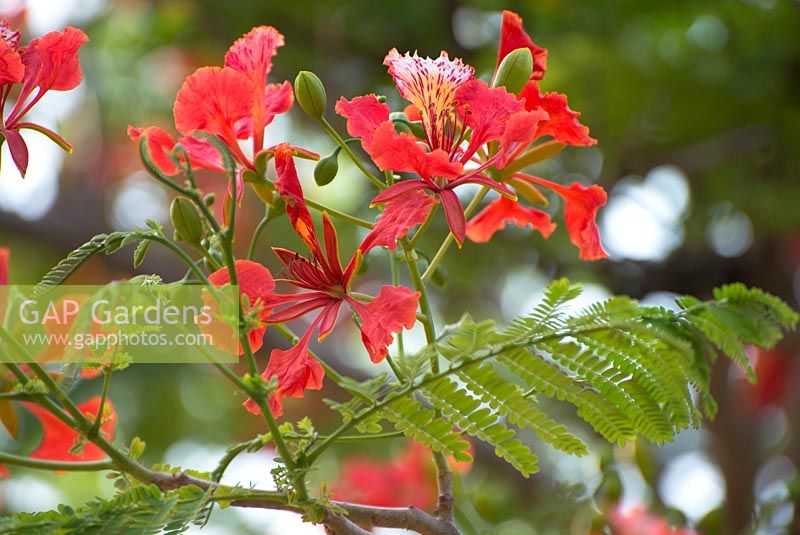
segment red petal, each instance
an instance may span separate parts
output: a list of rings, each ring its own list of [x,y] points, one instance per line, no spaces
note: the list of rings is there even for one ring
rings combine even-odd
[[[320,363],[309,354],[308,347],[311,335],[317,322],[315,321],[297,344],[287,350],[272,349],[267,367],[261,376],[268,380],[274,376],[278,377],[278,389],[270,398],[270,405],[274,416],[280,416],[282,412],[282,397],[288,397],[303,398],[305,390],[321,390],[324,375],[324,371]],[[244,405],[249,411],[258,414],[261,410],[249,399]]]
[[[510,53],[519,48],[528,48],[531,52],[534,62],[533,72],[531,78],[535,80],[541,79],[544,75],[546,70],[547,50],[537,46],[533,42],[522,26],[522,18],[516,13],[509,11],[503,11],[500,41],[497,63],[498,68],[504,58]]]
[[[305,202],[303,192],[294,163],[292,149],[290,145],[284,143],[274,147],[275,162],[277,178],[275,182],[276,189],[286,205],[286,211],[293,227],[299,236],[317,257],[323,257],[316,234],[313,220]]]
[[[527,110],[534,110],[540,108],[549,114],[549,119],[541,122],[536,137],[548,135],[567,145],[588,146],[596,144],[597,140],[589,136],[589,129],[578,121],[579,113],[574,111],[569,108],[566,95],[552,92],[542,94],[536,82],[530,81],[518,96],[525,99],[525,106]]]
[[[390,186],[377,195],[370,203],[371,206],[389,202],[395,199],[408,194],[416,190],[420,190],[431,189],[431,187],[427,182],[420,180],[405,180]]]
[[[457,96],[459,104],[458,111],[465,124],[472,129],[472,133],[469,145],[465,151],[461,161],[466,162],[482,146],[490,141],[499,140],[505,129],[507,121],[511,115],[524,109],[523,103],[514,95],[507,92],[505,88],[501,87],[490,89],[485,81],[478,79],[474,79],[462,85],[457,92]]]
[[[177,144],[181,145],[189,155],[191,165],[193,169],[207,169],[222,172],[224,172],[222,157],[217,149],[209,141],[190,136],[186,136],[178,140]]]
[[[572,243],[580,248],[580,259],[590,261],[609,257],[602,245],[596,221],[597,210],[606,203],[607,197],[606,193],[600,186],[594,185],[587,187],[577,183],[573,183],[560,194],[565,199],[565,216],[566,226]]]
[[[6,467],[5,466],[0,464],[0,479],[1,479],[9,477],[9,473]]]
[[[373,228],[365,238],[359,248],[364,253],[375,247],[386,247],[390,250],[396,249],[398,240],[406,236],[411,229],[425,221],[432,208],[437,202],[435,197],[418,190],[413,190],[386,203],[383,213],[379,217]]]
[[[338,237],[334,226],[327,212],[323,212],[322,218],[323,222],[323,232],[326,254],[327,263],[334,275],[340,278],[343,274],[341,262],[339,257],[338,242]]]
[[[239,294],[247,296],[250,307],[262,306],[260,316],[263,321],[269,316],[270,311],[263,305],[268,302],[275,288],[275,282],[270,272],[261,264],[247,260],[236,260],[235,268],[239,290]],[[259,351],[263,343],[263,335],[266,330],[266,326],[253,329],[247,334],[253,352]],[[208,276],[210,283],[215,286],[222,286],[230,282],[228,268],[223,268]],[[243,355],[243,349],[240,345],[239,353]]]
[[[0,40],[0,85],[4,85],[12,83],[16,83],[22,81],[25,71],[20,54],[14,49],[9,46],[4,40]]]
[[[82,77],[78,54],[79,48],[89,40],[82,30],[67,26],[63,32],[50,32],[40,38],[32,40],[22,51],[22,61],[25,66],[25,88],[22,92],[27,95],[33,87],[39,87],[42,92],[49,90],[67,91],[74,88],[81,83]]]
[[[394,339],[394,334],[400,332],[402,328],[411,329],[416,321],[416,314],[420,293],[404,287],[387,285],[382,287],[377,297],[371,302],[366,304],[360,313],[362,323],[361,328],[362,340],[373,363],[380,363],[388,353],[388,347]]]
[[[467,237],[474,242],[483,243],[488,242],[494,233],[504,228],[509,221],[520,227],[528,226],[539,231],[545,239],[557,228],[547,213],[533,208],[524,207],[514,200],[504,197],[500,197],[482,210],[479,214],[469,221],[466,232]]]
[[[92,461],[104,459],[106,455],[98,446],[87,442],[79,455],[73,455],[69,451],[79,438],[78,432],[74,430],[44,408],[32,403],[24,402],[23,404],[39,421],[43,428],[43,435],[42,440],[38,448],[30,454],[30,458],[58,461]],[[105,439],[110,441],[114,439],[117,417],[112,403],[107,399],[105,404],[100,427],[100,433]],[[81,412],[87,416],[90,420],[94,420],[100,408],[100,397],[96,396],[78,405]]]
[[[29,155],[27,145],[21,134],[16,130],[5,130],[1,132],[6,138],[12,158],[21,175],[24,178],[27,171],[29,160]]]
[[[320,324],[318,334],[318,340],[321,341],[328,336],[335,326],[340,311],[344,301],[340,299],[334,301],[323,310],[320,316]]]
[[[10,250],[6,247],[0,247],[0,286],[8,285],[9,279],[9,262]]]
[[[166,132],[162,128],[155,126],[141,128],[129,126],[127,132],[129,137],[133,140],[138,142],[143,135],[146,139],[148,153],[153,162],[162,174],[172,176],[177,175],[180,171],[176,165],[169,156],[175,145],[174,139]]]
[[[501,147],[498,156],[497,168],[502,168],[506,166],[511,158],[520,150],[530,145],[535,138],[539,136],[539,125],[549,117],[545,111],[537,108],[535,111],[521,111],[514,114],[508,119],[500,141]]]
[[[243,74],[231,68],[204,67],[199,69],[187,78],[177,95],[174,106],[175,127],[185,136],[199,130],[218,135],[231,144],[235,143],[234,135],[236,122],[250,116],[256,94],[256,89],[252,82]]]
[[[363,147],[368,153],[376,130],[380,124],[388,120],[390,112],[389,106],[385,103],[381,103],[373,93],[365,96],[356,97],[349,101],[343,97],[339,99],[335,107],[336,113],[347,119],[347,130],[351,136],[360,138]]]
[[[229,67],[245,74],[256,84],[266,84],[266,76],[270,73],[272,66],[272,59],[275,55],[278,48],[284,46],[284,36],[275,28],[268,26],[260,26],[253,29],[233,43],[225,57],[225,66]]]
[[[267,84],[263,91],[263,103],[261,107],[254,106],[253,117],[246,117],[237,123],[236,128],[236,135],[238,139],[246,139],[254,136],[253,127],[253,121],[254,117],[259,117],[259,126],[262,130],[273,121],[275,116],[290,111],[294,101],[293,89],[289,82],[284,82],[279,84]]]
[[[454,191],[450,190],[441,190],[439,194],[445,213],[448,224],[453,235],[459,245],[463,243],[466,232],[466,221],[464,211],[458,198]]]
[[[412,135],[408,133],[398,134],[392,121],[385,121],[375,131],[373,141],[367,151],[381,170],[385,171],[408,172],[414,172],[426,179],[433,177],[441,177],[451,179],[460,175],[464,169],[459,162],[451,162],[448,153],[440,149],[436,149],[430,152]]]
[[[421,121],[421,115],[418,108],[412,104],[408,104],[403,110],[405,114],[409,121]]]

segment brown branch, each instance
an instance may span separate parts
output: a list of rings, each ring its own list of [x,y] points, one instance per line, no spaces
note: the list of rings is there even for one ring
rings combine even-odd
[[[332,502],[335,506],[344,509],[347,513],[347,517],[328,510],[323,524],[330,535],[364,535],[375,527],[396,528],[410,530],[423,535],[462,535],[453,522],[440,519],[414,507],[395,508],[385,507],[376,507],[344,502]],[[150,482],[164,491],[171,490],[188,485],[194,485],[206,490],[210,488],[221,488],[218,483],[189,475],[181,471],[171,473],[167,472],[154,472]],[[300,514],[304,512],[302,508],[271,497],[256,495],[233,500],[230,505],[237,507],[291,511]]]

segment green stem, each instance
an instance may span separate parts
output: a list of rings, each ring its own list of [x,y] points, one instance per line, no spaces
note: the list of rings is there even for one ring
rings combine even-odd
[[[396,431],[392,432],[380,433],[373,434],[351,435],[339,436],[336,440],[337,443],[346,442],[359,442],[375,440],[383,440],[403,437],[405,435],[400,431]],[[308,436],[289,433],[284,436],[291,440],[308,440]],[[318,435],[317,439],[326,439],[329,437],[325,435]]]
[[[247,259],[250,260],[254,257],[257,244],[262,232],[266,227],[269,220],[271,208],[269,205],[266,205],[264,217],[261,220],[254,231],[248,250]]]
[[[100,403],[98,411],[95,417],[95,420],[87,435],[90,437],[96,435],[101,427],[104,410],[110,386],[111,373],[111,368],[107,367],[104,371],[103,382]]]
[[[438,203],[431,208],[431,209],[426,219],[414,234],[408,244],[409,249],[413,249],[417,244],[429,226],[433,219],[435,214],[438,209]]]
[[[331,137],[342,149],[356,166],[377,188],[382,190],[388,187],[382,181],[366,169],[363,163],[353,152],[345,141],[325,118],[323,116],[318,120],[321,125]]]
[[[341,211],[335,209],[313,200],[306,198],[306,204],[311,207],[321,212],[325,212],[334,217],[371,230],[374,225],[368,221],[356,217]]]
[[[426,282],[429,281],[435,270],[454,241],[454,236],[450,232],[442,243],[428,266],[422,276],[422,280]],[[483,186],[470,202],[465,210],[465,217],[469,217],[489,191],[489,187]]]
[[[147,239],[160,244],[169,249],[182,259],[203,284],[211,286],[204,272],[200,269],[195,261],[181,248],[169,240],[159,235],[147,233],[142,235],[142,239]]]
[[[0,452],[0,464],[6,464],[42,470],[55,471],[96,471],[109,470],[114,468],[114,464],[111,460],[86,462],[72,461],[62,461],[64,462],[34,459],[4,452]]]

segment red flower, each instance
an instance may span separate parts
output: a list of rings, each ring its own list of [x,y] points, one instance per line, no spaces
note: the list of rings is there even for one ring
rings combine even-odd
[[[497,165],[500,170],[518,160],[524,160],[538,150],[543,150],[546,144],[538,144],[527,150],[531,142],[547,136],[554,138],[551,144],[578,145],[586,146],[595,144],[596,140],[590,137],[588,128],[578,121],[579,114],[569,108],[566,96],[558,93],[541,93],[537,81],[544,77],[546,66],[547,51],[534,44],[522,27],[522,19],[515,13],[504,11],[497,66],[507,54],[518,48],[528,48],[534,56],[534,67],[531,78],[519,96],[526,110],[539,113],[537,122],[516,113],[507,118],[507,124],[501,139],[500,160]],[[602,246],[595,219],[598,209],[606,203],[606,192],[599,186],[586,187],[577,183],[565,186],[518,172],[510,173],[504,179],[521,194],[533,183],[553,190],[565,200],[565,220],[570,240],[579,247],[581,260],[597,260],[608,256]],[[509,223],[538,229],[546,239],[555,226],[543,212],[522,206],[511,200],[500,199],[492,203],[470,221],[467,228],[470,239],[477,242],[487,242],[495,232]]]
[[[79,433],[64,423],[51,413],[40,406],[29,402],[22,403],[39,421],[43,429],[43,435],[42,440],[38,448],[30,454],[30,458],[58,461],[92,461],[104,459],[106,455],[100,448],[92,443],[87,442],[79,454],[75,455],[69,452],[79,439]],[[100,433],[103,438],[110,441],[114,439],[117,416],[110,401],[106,400],[101,418]],[[100,407],[100,397],[96,396],[78,405],[81,412],[93,421],[96,417]]]
[[[67,26],[63,32],[52,32],[32,41],[20,50],[20,33],[12,30],[5,20],[0,25],[0,109],[4,108],[15,84],[23,83],[10,114],[2,119],[0,130],[3,140],[8,142],[13,161],[23,177],[28,169],[28,148],[20,133],[20,129],[33,129],[47,136],[66,150],[71,151],[71,145],[57,134],[41,125],[21,120],[44,95],[48,90],[65,91],[75,88],[83,80],[78,57],[78,50],[89,39],[83,31]]]
[[[211,144],[192,136],[199,131],[218,136],[231,151],[241,171],[245,169],[255,170],[254,159],[264,149],[264,130],[273,120],[276,115],[287,112],[293,104],[293,95],[290,83],[269,84],[266,79],[272,68],[272,59],[285,40],[274,27],[260,26],[253,29],[235,42],[226,53],[224,67],[202,67],[188,77],[177,94],[173,111],[176,129],[185,136],[176,142],[163,130],[152,127],[141,129],[129,128],[129,136],[136,141],[142,134],[148,138],[148,149],[154,162],[162,173],[170,176],[180,172],[169,157],[179,143],[188,154],[193,167],[223,171],[222,162],[219,154]],[[252,157],[245,154],[240,147],[238,140],[252,138]],[[300,153],[316,158],[316,154],[296,149]],[[240,195],[244,188],[238,187]],[[149,140],[152,135],[157,140]]]
[[[239,294],[247,297],[249,308],[245,310],[245,315],[252,310],[257,312],[258,317],[263,323],[269,317],[270,311],[267,305],[275,288],[275,283],[269,271],[260,264],[249,260],[236,260],[235,265]],[[252,352],[258,351],[263,346],[263,336],[266,330],[266,324],[262,323],[247,333]],[[230,283],[230,275],[227,268],[223,268],[209,275],[209,282],[215,286],[223,286]],[[238,349],[240,356],[244,351],[240,343]],[[221,336],[221,340],[225,340],[225,336]]]
[[[429,452],[416,442],[409,441],[403,452],[392,460],[378,460],[365,456],[354,457],[343,461],[338,479],[331,489],[335,500],[350,502],[379,507],[390,507],[411,506],[426,510],[434,504],[436,498],[433,485],[435,476]]]
[[[390,109],[374,95],[357,97],[349,101],[343,98],[336,104],[336,112],[348,119],[348,133],[361,138],[362,145],[380,169],[387,171],[416,173],[421,179],[400,182],[388,188],[373,200],[373,204],[402,203],[412,191],[424,191],[436,195],[442,203],[449,226],[459,244],[464,240],[466,225],[464,213],[454,189],[462,184],[473,183],[487,186],[513,197],[509,188],[483,175],[484,170],[502,159],[500,154],[481,160],[475,156],[488,142],[501,140],[507,120],[515,114],[522,114],[533,119],[536,115],[525,111],[523,102],[501,88],[490,89],[485,82],[473,78],[474,69],[463,64],[460,59],[452,60],[444,52],[436,59],[400,54],[393,48],[386,57],[385,61],[401,95],[411,103],[410,114],[419,115],[425,136],[422,141],[409,133],[398,133],[389,117]],[[472,168],[465,168],[466,163],[475,163]],[[423,214],[418,222],[423,222],[427,214]],[[467,148],[461,145],[469,138]]]
[[[389,118],[391,110],[374,95],[338,100],[336,111],[347,119],[348,133],[361,139],[362,146],[381,170],[414,173],[420,178],[401,181],[387,188],[373,200],[373,204],[403,205],[414,191],[435,195],[442,204],[452,234],[460,245],[468,231],[463,209],[454,189],[465,183],[481,184],[499,191],[507,199],[496,202],[481,213],[469,226],[470,237],[483,242],[509,222],[539,229],[546,238],[555,227],[544,212],[518,205],[510,186],[525,189],[524,195],[535,189],[523,175],[510,171],[503,176],[502,169],[543,147],[535,141],[548,136],[555,138],[552,143],[587,145],[597,143],[577,120],[578,114],[567,106],[566,97],[556,93],[541,94],[536,81],[545,75],[547,51],[535,45],[523,29],[521,17],[507,10],[503,17],[497,65],[516,48],[529,48],[535,60],[530,82],[519,97],[509,93],[503,87],[491,88],[483,81],[473,78],[474,70],[457,59],[451,61],[445,52],[435,59],[399,54],[396,49],[391,50],[384,60],[401,95],[411,103],[405,110],[408,120],[420,120],[424,134],[421,140],[407,132],[399,133]],[[578,184],[562,190],[554,184],[557,193],[567,192],[567,227],[572,241],[580,246],[582,260],[605,257],[593,219],[598,207],[606,201],[596,185],[589,193],[577,191]],[[424,221],[428,211],[409,211],[406,215],[411,227]],[[492,176],[502,176],[499,182],[484,173],[489,170],[497,171]],[[545,181],[539,184],[548,187],[552,183]]]
[[[609,523],[615,535],[698,535],[696,531],[687,527],[672,528],[665,518],[650,513],[642,507],[638,506],[625,511],[619,506],[615,506],[609,515]]]
[[[287,271],[285,281],[303,291],[291,294],[273,294],[267,303],[273,311],[267,319],[266,323],[285,323],[315,311],[319,311],[299,342],[288,350],[273,350],[267,367],[262,375],[266,380],[277,376],[279,389],[270,397],[270,405],[276,416],[282,413],[281,401],[283,397],[302,397],[305,389],[321,389],[323,373],[321,366],[307,351],[312,334],[315,330],[320,341],[333,330],[342,307],[346,305],[360,318],[362,340],[373,362],[380,362],[386,355],[395,334],[403,328],[411,328],[415,322],[419,294],[403,287],[384,286],[375,299],[366,304],[354,299],[349,290],[363,254],[373,247],[381,245],[389,246],[398,234],[389,227],[405,228],[407,221],[397,214],[382,217],[346,266],[342,265],[339,256],[336,231],[327,214],[323,214],[323,248],[316,233],[314,224],[305,202],[293,159],[292,148],[286,143],[274,149],[277,177],[276,188],[284,202],[292,226],[311,252],[310,260],[287,249],[273,248]],[[244,406],[253,413],[258,413],[260,408],[250,399]]]

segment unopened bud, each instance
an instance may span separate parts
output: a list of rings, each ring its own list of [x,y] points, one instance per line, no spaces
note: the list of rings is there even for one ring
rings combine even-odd
[[[203,200],[206,205],[211,207],[214,203],[216,199],[216,194],[212,193],[210,193],[205,196]]]
[[[339,168],[338,163],[338,158],[339,150],[338,148],[329,155],[319,160],[314,169],[314,177],[315,181],[318,186],[324,186],[332,182],[336,176]]]
[[[203,226],[198,213],[191,201],[181,197],[173,199],[170,209],[170,218],[177,235],[181,240],[191,243],[199,243],[203,235]]]
[[[305,113],[316,119],[321,119],[325,109],[327,100],[324,86],[318,76],[309,71],[300,71],[295,79],[294,86],[295,97],[298,103]]]
[[[494,87],[505,87],[509,93],[518,94],[525,86],[529,80],[533,70],[533,58],[529,48],[518,48],[507,55],[503,60],[497,70],[493,84]]]

